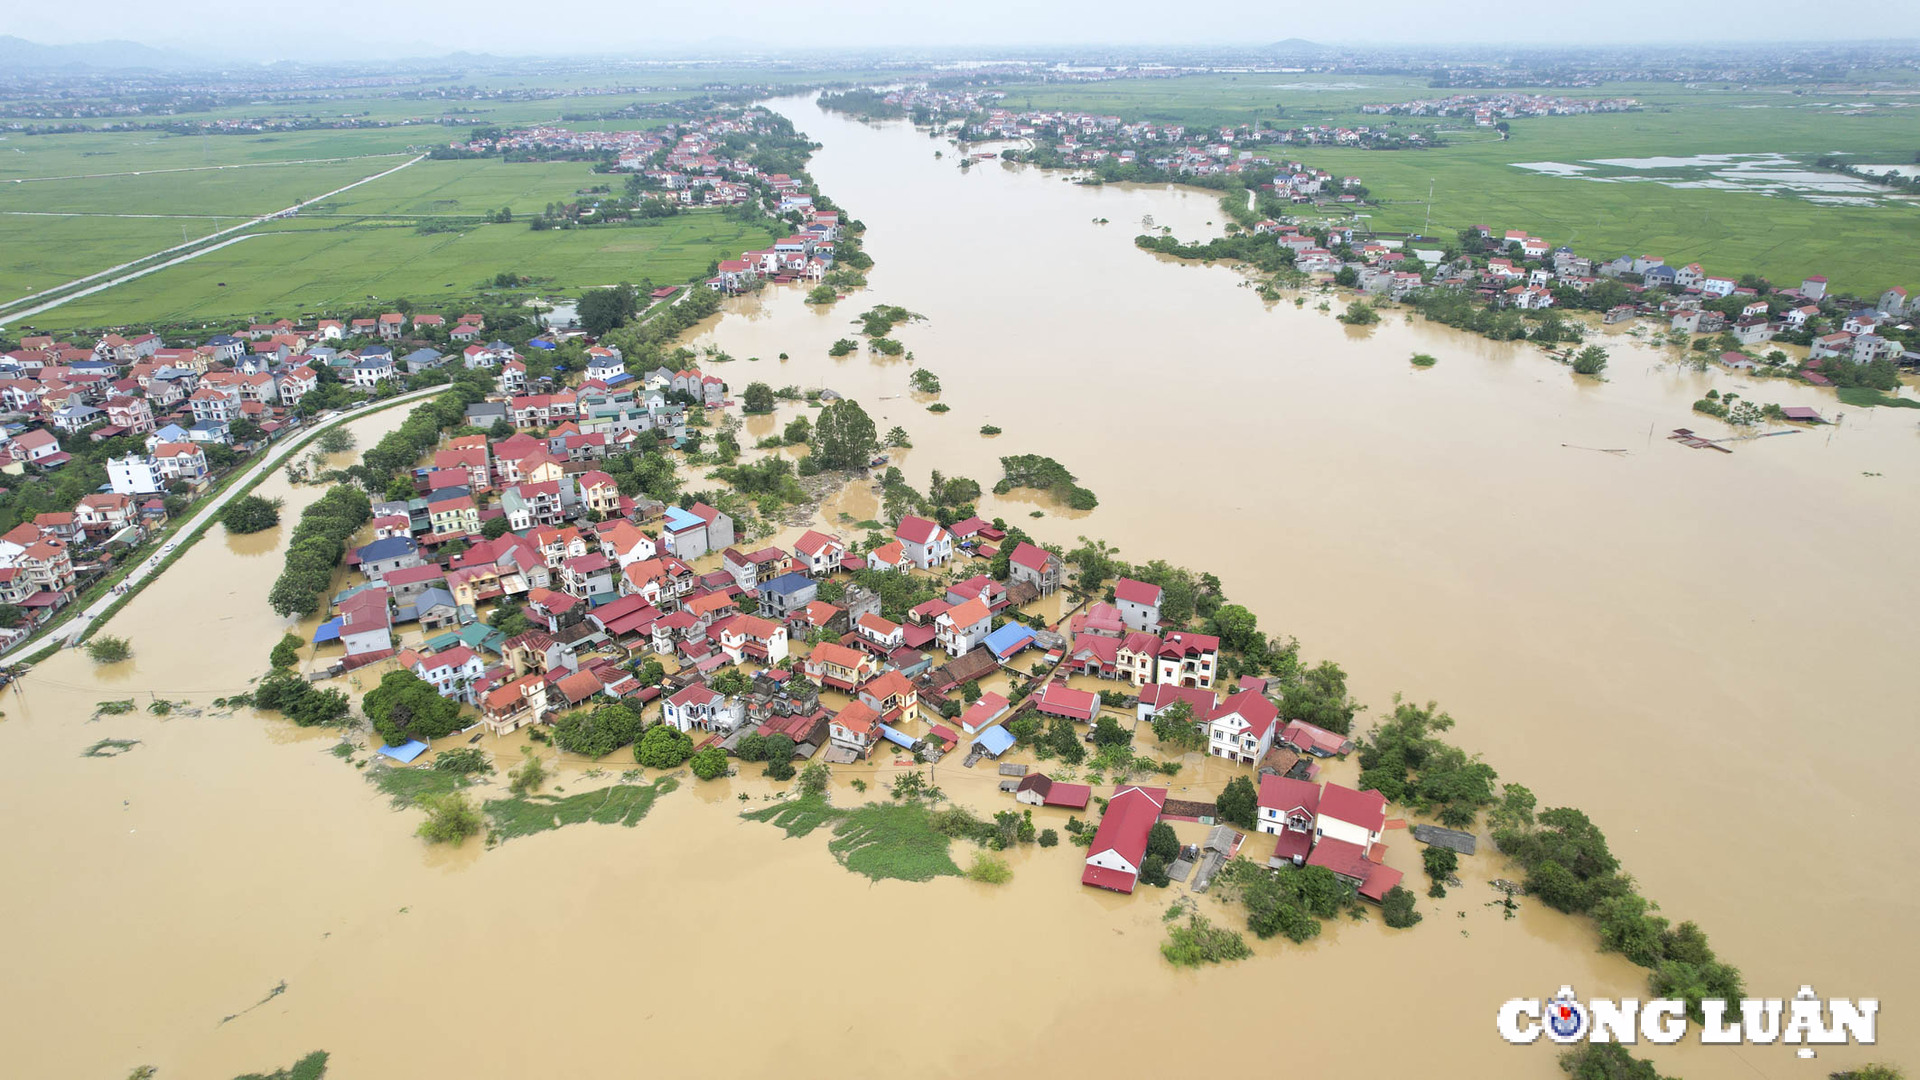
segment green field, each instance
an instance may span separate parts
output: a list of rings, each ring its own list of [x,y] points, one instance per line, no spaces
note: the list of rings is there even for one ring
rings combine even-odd
[[[1677,263],[1700,261],[1712,271],[1732,275],[1754,272],[1783,283],[1822,273],[1839,289],[1874,294],[1891,285],[1920,286],[1920,203],[1874,194],[1874,206],[1821,205],[1792,190],[1769,193],[1683,185],[1728,183],[1705,165],[1665,170],[1602,170],[1603,180],[1551,175],[1517,167],[1517,163],[1580,163],[1603,159],[1775,153],[1791,159],[1785,170],[1811,170],[1814,158],[1836,152],[1869,163],[1908,163],[1920,149],[1920,93],[1792,92],[1767,88],[1684,87],[1671,84],[1616,84],[1575,91],[1537,90],[1563,96],[1634,97],[1647,106],[1636,112],[1515,120],[1505,141],[1484,130],[1461,130],[1462,121],[1370,116],[1357,107],[1447,94],[1407,79],[1239,75],[1008,89],[1005,104],[1017,108],[1071,108],[1188,124],[1272,122],[1278,125],[1440,125],[1449,145],[1426,151],[1371,151],[1302,145],[1276,149],[1273,156],[1360,178],[1381,206],[1364,208],[1374,228],[1418,231],[1428,220],[1428,189],[1432,185],[1431,232],[1449,234],[1473,224],[1522,229],[1599,257],[1647,252]]]
[[[696,212],[641,225],[533,232],[525,224],[477,225],[458,232],[423,234],[409,223],[369,221],[342,224],[296,219],[264,229],[254,238],[50,310],[32,320],[41,329],[293,317],[404,297],[429,310],[477,296],[495,274],[505,270],[538,278],[543,292],[568,292],[625,281],[681,282],[703,273],[712,261],[771,244],[773,232],[710,212]]]
[[[571,200],[584,188],[595,185],[624,186],[625,176],[597,174],[584,162],[508,162],[496,159],[425,160],[377,183],[364,185],[302,210],[302,215],[383,216],[465,216],[486,214],[507,206],[517,215],[535,215],[550,202]]]

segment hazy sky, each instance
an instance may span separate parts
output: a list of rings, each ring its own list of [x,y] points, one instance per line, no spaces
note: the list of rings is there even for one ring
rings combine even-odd
[[[474,50],[505,54],[674,49],[705,44],[770,47],[1019,45],[1045,43],[1175,44],[1262,43],[1293,37],[1318,41],[1572,43],[1723,41],[1861,37],[1868,28],[1842,20],[1809,19],[1806,6],[1784,0],[1753,0],[1733,10],[1655,0],[1622,0],[1602,5],[1519,5],[1491,0],[1373,0],[1357,23],[1350,7],[1233,0],[1193,7],[1143,0],[965,0],[959,3],[899,2],[895,0],[814,0],[797,4],[578,0],[553,7],[495,0],[344,0],[307,4],[237,0],[80,0],[65,4],[12,4],[0,18],[0,32],[48,44],[123,39],[200,51],[211,45],[268,59]]]

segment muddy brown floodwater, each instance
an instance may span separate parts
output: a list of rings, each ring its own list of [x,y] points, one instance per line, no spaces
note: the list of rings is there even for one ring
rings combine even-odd
[[[1544,800],[1588,810],[1651,898],[1704,924],[1756,993],[1881,997],[1881,1047],[1798,1061],[1784,1048],[1678,1047],[1649,1054],[1683,1077],[1813,1077],[1868,1058],[1911,1060],[1915,976],[1914,704],[1899,657],[1916,632],[1916,589],[1902,550],[1920,524],[1913,414],[1846,410],[1842,425],[1738,445],[1733,456],[1685,449],[1662,439],[1706,388],[1746,381],[1674,369],[1657,352],[1615,335],[1607,382],[1577,379],[1537,353],[1402,319],[1357,332],[1312,309],[1263,305],[1232,270],[1173,264],[1133,249],[1143,216],[1195,237],[1219,218],[1213,195],[1179,189],[1074,187],[1038,171],[987,164],[963,174],[906,125],[865,126],[790,100],[778,106],[823,144],[812,170],[867,225],[873,287],[821,312],[790,288],[735,302],[697,338],[737,355],[725,378],[834,387],[915,439],[898,460],[918,485],[933,467],[992,483],[1001,453],[1048,453],[1101,497],[1099,510],[1070,516],[1040,500],[986,500],[1045,539],[1103,536],[1136,561],[1160,557],[1215,572],[1268,631],[1299,636],[1308,659],[1337,658],[1376,713],[1398,692],[1438,701],[1460,721],[1455,736]],[[1493,1032],[1498,1003],[1572,984],[1584,995],[1636,995],[1644,973],[1594,949],[1590,926],[1527,903],[1512,922],[1487,906],[1497,858],[1467,859],[1465,884],[1409,932],[1340,922],[1307,947],[1260,942],[1254,960],[1203,972],[1173,971],[1157,955],[1169,893],[1120,898],[1077,885],[1078,848],[1016,851],[1010,885],[869,883],[834,864],[821,833],[797,841],[735,815],[770,790],[755,777],[682,786],[635,829],[585,825],[482,849],[429,850],[318,734],[252,715],[89,718],[98,700],[155,695],[204,703],[245,687],[286,625],[265,607],[287,525],[265,539],[202,542],[113,621],[136,657],[107,670],[65,652],[0,697],[0,902],[11,972],[0,992],[0,1057],[9,1076],[110,1078],[152,1062],[164,1077],[229,1077],[327,1048],[340,1076],[717,1075],[985,1076],[1014,1070],[1143,1076],[1287,1067],[1309,1076],[1557,1077],[1549,1047],[1507,1048]],[[929,317],[897,334],[943,381],[950,414],[932,415],[906,391],[908,364],[824,353],[873,302],[898,303]],[[951,766],[938,779],[958,801],[998,809],[995,776]],[[829,525],[878,511],[858,485],[822,507]],[[1837,410],[1820,390],[1761,384],[1756,397]],[[317,492],[274,477],[289,522]],[[141,741],[116,759],[80,756],[107,736]],[[1174,782],[1216,789],[1229,773],[1208,765]],[[362,446],[399,421],[395,412],[356,424]],[[1395,833],[1389,861],[1414,872],[1414,844]]]

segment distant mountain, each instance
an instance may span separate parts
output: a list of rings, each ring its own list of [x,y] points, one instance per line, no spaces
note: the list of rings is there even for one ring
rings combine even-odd
[[[165,69],[192,66],[199,62],[183,53],[162,50],[135,42],[120,40],[68,45],[44,45],[13,36],[0,36],[0,69],[27,68],[136,68]]]
[[[1316,56],[1327,52],[1325,47],[1311,41],[1294,38],[1272,43],[1264,47],[1263,52],[1281,55],[1309,55]]]

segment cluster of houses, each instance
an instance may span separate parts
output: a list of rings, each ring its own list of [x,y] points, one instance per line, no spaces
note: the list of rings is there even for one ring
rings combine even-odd
[[[798,232],[776,241],[771,248],[743,252],[739,259],[719,261],[715,275],[707,280],[708,287],[716,291],[736,293],[749,289],[760,281],[787,282],[801,280],[820,281],[833,265],[835,240],[840,236],[841,224],[839,212],[813,209],[810,195],[800,190],[800,182],[784,174],[776,174],[768,181],[779,195],[781,213],[800,213],[804,223]]]
[[[0,358],[0,402],[8,421],[0,431],[0,470],[20,475],[58,470],[73,460],[62,441],[135,437],[143,448],[105,461],[107,485],[66,511],[43,513],[0,539],[0,602],[25,608],[36,626],[73,599],[91,549],[134,542],[168,518],[162,493],[203,491],[215,478],[208,448],[248,443],[234,434],[241,421],[250,422],[264,442],[299,423],[299,402],[320,384],[319,369],[332,368],[342,384],[365,386],[461,358],[419,347],[396,360],[394,350],[412,336],[477,342],[485,323],[479,314],[458,316],[450,328],[444,315],[394,313],[347,321],[325,320],[303,328],[286,319],[211,336],[196,344],[169,344],[156,334],[107,334],[87,347],[45,335],[28,335]],[[467,367],[503,367],[503,378],[512,378],[514,351],[504,343],[468,344],[464,358]],[[367,342],[355,351],[333,347],[351,338]]]
[[[1602,99],[1570,98],[1526,93],[1501,92],[1457,94],[1445,97],[1388,104],[1362,106],[1361,111],[1366,114],[1445,117],[1471,117],[1478,126],[1491,126],[1500,121],[1524,117],[1572,115],[1631,111],[1641,108],[1641,103],[1632,99]]]
[[[909,609],[902,623],[883,617],[879,595],[849,577],[864,570],[919,575],[999,554],[1007,535],[978,517],[947,524],[908,514],[897,522],[890,539],[861,555],[839,536],[812,529],[781,545],[740,545],[732,518],[707,503],[678,508],[622,495],[568,421],[540,435],[453,438],[415,477],[420,498],[376,504],[372,540],[348,555],[363,580],[340,593],[315,642],[340,642],[342,670],[392,658],[447,697],[474,708],[483,727],[501,735],[607,698],[659,703],[663,722],[732,753],[748,735],[786,735],[797,758],[853,763],[886,748],[938,757],[969,741],[974,755],[998,758],[1016,743],[1005,722],[1023,712],[1093,726],[1103,708],[1100,694],[1068,684],[1074,674],[1126,681],[1136,695],[1138,720],[1183,703],[1214,756],[1298,781],[1285,789],[1263,783],[1262,830],[1286,836],[1285,853],[1301,865],[1326,865],[1377,899],[1396,874],[1380,864],[1378,794],[1328,787],[1300,820],[1293,805],[1267,804],[1266,794],[1316,785],[1317,761],[1350,753],[1351,741],[1303,722],[1284,722],[1265,681],[1249,677],[1222,687],[1218,638],[1162,625],[1160,586],[1122,577],[1109,601],[1086,605],[1058,633],[1029,625],[1018,609],[1062,588],[1061,557],[1021,540],[1007,550],[1007,578],[947,573],[943,594]],[[1110,802],[1085,867],[1087,884],[1131,892],[1151,824],[1186,812],[1157,789],[1121,788]],[[1015,793],[1035,805],[1086,807],[1087,790],[1039,776]],[[1038,658],[1047,673],[1021,694],[961,691]],[[533,626],[510,637],[481,620],[483,606],[516,603]],[[667,673],[658,684],[643,683],[636,672],[657,657]],[[753,672],[742,686],[714,677],[731,666]],[[484,529],[504,514],[506,531]]]
[[[1303,272],[1333,274],[1351,268],[1357,289],[1397,301],[1425,288],[1448,288],[1471,292],[1491,306],[1523,310],[1549,309],[1563,292],[1584,294],[1605,280],[1619,283],[1628,299],[1603,314],[1606,325],[1654,317],[1676,331],[1697,334],[1730,333],[1743,347],[1762,345],[1782,335],[1825,330],[1809,337],[1809,362],[1834,355],[1858,362],[1889,360],[1910,364],[1920,360],[1897,339],[1880,333],[1887,328],[1910,330],[1920,305],[1903,287],[1890,288],[1872,304],[1848,303],[1828,294],[1826,277],[1809,275],[1798,286],[1761,292],[1726,276],[1710,274],[1698,262],[1675,267],[1654,255],[1624,256],[1600,263],[1519,229],[1497,232],[1485,224],[1472,227],[1486,246],[1483,257],[1462,255],[1449,260],[1445,242],[1417,235],[1360,232],[1350,225],[1330,224],[1321,232],[1303,232],[1299,226],[1271,220],[1257,223],[1254,232],[1269,234],[1293,253],[1295,268]],[[1733,352],[1724,361],[1735,367],[1754,367],[1754,360]],[[1730,314],[1720,302],[1730,297],[1745,302]],[[1812,381],[1822,381],[1813,364],[1801,372]],[[1352,258],[1334,252],[1344,246]]]

